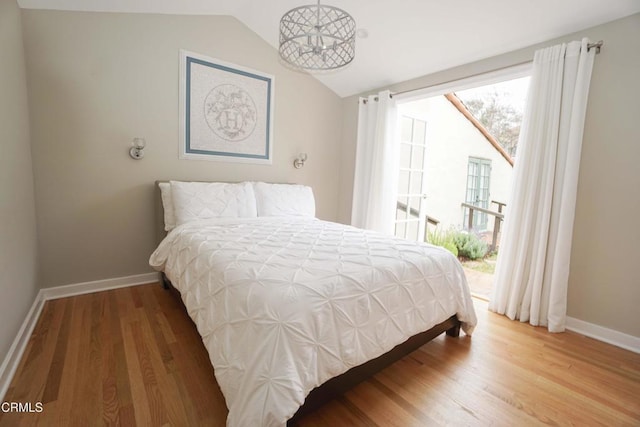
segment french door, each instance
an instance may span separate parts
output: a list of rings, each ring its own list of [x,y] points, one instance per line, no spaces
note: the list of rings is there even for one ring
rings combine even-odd
[[[426,197],[424,193],[426,176],[425,171],[426,149],[426,120],[403,114],[400,119],[401,130],[398,199],[397,204],[395,226],[395,235],[402,238],[419,241],[424,241],[426,217]]]

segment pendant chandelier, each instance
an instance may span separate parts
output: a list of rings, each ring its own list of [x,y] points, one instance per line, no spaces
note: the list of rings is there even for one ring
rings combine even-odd
[[[315,5],[308,5],[295,8],[284,14],[280,22],[279,49],[280,56],[293,67],[308,70],[331,70],[343,67],[351,62],[355,55],[355,45],[356,25],[354,19],[344,10],[331,6],[320,5],[320,1]]]

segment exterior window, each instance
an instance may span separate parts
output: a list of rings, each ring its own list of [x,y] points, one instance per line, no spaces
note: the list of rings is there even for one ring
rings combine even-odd
[[[489,205],[490,191],[491,160],[471,157],[469,156],[466,195],[465,202],[481,208],[488,209]],[[474,211],[473,225],[473,229],[477,231],[483,231],[487,229],[488,219],[487,213]],[[463,223],[465,228],[468,228],[469,218],[469,208],[464,208],[464,219]]]

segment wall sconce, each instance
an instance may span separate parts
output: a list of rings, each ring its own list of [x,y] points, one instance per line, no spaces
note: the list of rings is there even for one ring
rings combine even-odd
[[[306,153],[301,153],[294,159],[293,164],[293,166],[297,169],[299,169],[303,167],[308,157]]]
[[[144,157],[144,153],[143,149],[144,149],[146,145],[146,141],[144,138],[140,138],[136,137],[137,138],[134,138],[132,143],[132,147],[129,152],[130,156],[134,159],[139,160],[143,158]]]

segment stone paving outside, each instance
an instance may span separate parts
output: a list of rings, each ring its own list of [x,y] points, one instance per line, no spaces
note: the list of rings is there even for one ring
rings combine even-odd
[[[494,276],[493,274],[485,273],[463,267],[472,296],[487,301],[489,301],[491,294]]]

